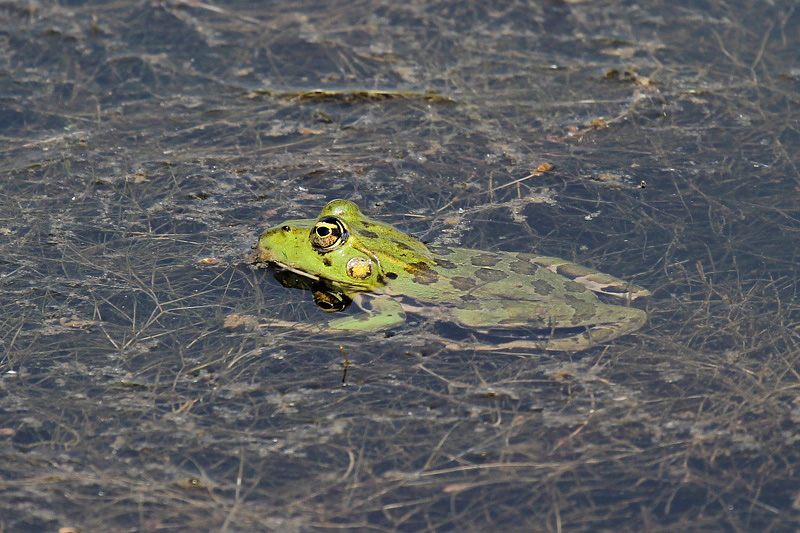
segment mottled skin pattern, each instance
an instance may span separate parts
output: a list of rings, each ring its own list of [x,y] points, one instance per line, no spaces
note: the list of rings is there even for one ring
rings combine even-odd
[[[470,347],[487,350],[508,349],[582,350],[640,329],[646,319],[645,311],[627,306],[613,305],[600,301],[596,292],[615,296],[627,303],[650,293],[608,275],[560,259],[520,253],[490,252],[460,248],[431,248],[391,226],[363,215],[355,203],[344,200],[334,200],[325,206],[317,219],[292,220],[264,231],[255,247],[257,261],[270,263],[314,280],[319,280],[356,301],[366,312],[359,315],[332,319],[327,323],[330,329],[367,332],[383,329],[403,322],[407,311],[442,320],[447,320],[476,332],[512,330],[522,336],[513,341],[477,344],[471,342]],[[373,296],[367,306],[364,296]]]

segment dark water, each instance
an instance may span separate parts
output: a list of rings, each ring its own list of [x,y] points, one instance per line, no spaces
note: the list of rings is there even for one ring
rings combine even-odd
[[[312,531],[349,529],[375,531],[794,531],[800,529],[800,320],[797,265],[800,230],[800,13],[793,2],[504,2],[369,2],[0,2],[0,289],[0,531]],[[226,328],[228,316],[322,321],[307,293],[282,288],[267,271],[250,268],[246,256],[259,231],[286,218],[314,216],[328,199],[356,199],[368,213],[439,244],[564,256],[643,285],[653,292],[648,325],[635,334],[579,354],[494,354],[440,349],[425,321],[364,339],[273,328]],[[363,90],[410,92],[403,98],[355,98]],[[329,98],[301,98],[298,93],[314,89],[338,91]],[[540,177],[530,172],[544,162],[555,167]],[[453,102],[424,95],[432,89]],[[343,377],[343,350],[351,363]]]

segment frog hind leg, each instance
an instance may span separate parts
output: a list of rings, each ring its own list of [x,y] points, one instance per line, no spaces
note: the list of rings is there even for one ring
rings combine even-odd
[[[546,341],[544,349],[550,351],[578,351],[587,349],[598,344],[602,344],[640,329],[646,321],[647,317],[646,312],[636,308],[621,308],[625,311],[617,314],[610,310],[608,305],[606,309],[606,316],[603,322],[589,326],[582,332],[571,336],[560,338],[552,338]]]
[[[530,259],[532,263],[545,268],[563,277],[568,278],[594,292],[630,301],[651,296],[650,291],[610,275],[585,266],[554,257],[536,256]]]
[[[524,350],[565,351],[578,352],[599,344],[608,342],[616,338],[633,332],[642,327],[646,321],[647,316],[644,311],[633,308],[621,308],[625,311],[621,313],[615,313],[607,306],[604,312],[604,321],[600,323],[586,327],[584,331],[570,336],[545,339],[523,339],[492,344],[480,343],[469,343],[462,341],[449,343],[447,347],[464,349],[469,348],[482,351]]]

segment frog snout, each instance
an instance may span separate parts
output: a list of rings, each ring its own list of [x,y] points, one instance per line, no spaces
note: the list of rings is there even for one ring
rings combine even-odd
[[[255,247],[256,258],[258,262],[266,262],[279,261],[278,255],[285,255],[283,254],[276,254],[274,250],[265,247],[258,243]]]

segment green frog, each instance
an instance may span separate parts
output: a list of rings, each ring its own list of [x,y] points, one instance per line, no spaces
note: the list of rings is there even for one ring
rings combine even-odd
[[[526,349],[562,351],[579,351],[636,331],[646,322],[646,312],[626,304],[638,298],[648,296],[648,291],[608,275],[561,259],[530,254],[429,246],[392,226],[364,215],[354,202],[338,199],[327,204],[316,219],[290,220],[263,232],[254,248],[257,262],[265,262],[279,267],[284,275],[278,278],[286,285],[311,289],[319,307],[331,311],[341,310],[354,301],[364,312],[330,319],[325,327],[333,331],[368,333],[402,324],[407,312],[450,322],[467,329],[476,336],[468,343],[459,344],[482,350]],[[615,297],[626,305],[613,305],[599,300],[598,293]],[[497,340],[498,333],[504,336],[513,335],[513,340]],[[450,347],[459,343],[444,341]]]

